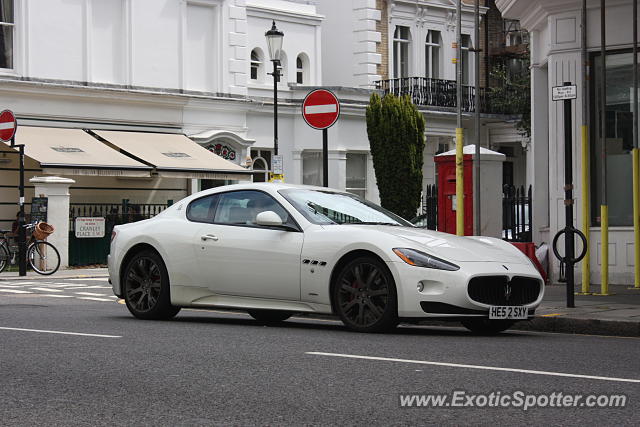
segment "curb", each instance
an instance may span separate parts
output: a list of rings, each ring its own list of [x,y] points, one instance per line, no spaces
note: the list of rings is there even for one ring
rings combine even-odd
[[[593,319],[586,319],[566,317],[550,317],[538,316],[531,320],[516,323],[511,329],[518,330],[561,333],[572,334],[597,335],[628,337],[640,337],[640,322]]]
[[[35,276],[20,276],[4,277],[0,277],[0,282],[7,281],[34,280],[73,279],[77,279],[100,278],[105,278],[109,277],[108,274],[101,274],[98,273],[94,274],[83,274],[61,275],[57,275],[45,276],[41,275]]]

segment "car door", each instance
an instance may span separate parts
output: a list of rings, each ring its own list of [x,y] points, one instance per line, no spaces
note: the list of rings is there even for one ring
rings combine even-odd
[[[254,190],[241,190],[219,194],[213,224],[202,224],[198,241],[198,262],[201,281],[207,283],[211,290],[219,294],[290,300],[300,300],[300,260],[304,236],[291,216],[275,199],[266,193]],[[256,224],[256,215],[262,211],[275,211],[283,219],[283,223],[290,228],[261,226]]]

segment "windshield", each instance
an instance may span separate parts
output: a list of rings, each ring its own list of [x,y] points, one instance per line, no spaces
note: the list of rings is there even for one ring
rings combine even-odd
[[[409,222],[394,214],[374,204],[360,198],[352,194],[318,190],[298,189],[288,189],[278,191],[285,198],[303,215],[311,222],[317,224],[377,224],[403,226],[412,226]]]

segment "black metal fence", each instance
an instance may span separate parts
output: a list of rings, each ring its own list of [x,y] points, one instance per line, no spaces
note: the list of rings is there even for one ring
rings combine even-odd
[[[512,185],[503,185],[502,210],[502,236],[504,240],[518,242],[532,242],[531,228],[532,220],[532,189],[531,185],[526,192],[524,186],[516,187]],[[437,184],[427,186],[423,195],[420,219],[416,225],[433,230],[438,230],[438,193]]]
[[[385,94],[391,93],[397,96],[408,95],[414,104],[424,106],[456,108],[457,104],[457,91],[456,81],[452,80],[436,79],[421,77],[405,77],[376,81],[375,84],[377,89],[382,90]],[[522,98],[524,94],[515,89],[493,91],[489,88],[480,88],[480,111],[484,113],[499,114],[521,114],[510,100]],[[471,112],[475,111],[475,86],[462,85],[462,111]]]
[[[532,242],[532,189],[531,185],[525,193],[525,186],[516,187],[512,185],[503,185],[503,239],[508,241],[521,242]]]
[[[69,221],[69,265],[77,266],[99,264],[106,264],[112,230],[115,225],[124,224],[150,218],[158,214],[173,203],[171,199],[164,204],[140,204],[130,203],[129,199],[123,199],[121,203],[70,203]],[[80,238],[75,235],[75,219],[81,217],[100,217],[105,218],[105,237],[93,238]]]
[[[422,202],[422,214],[425,218],[421,221],[427,229],[432,230],[437,230],[438,214],[438,189],[436,184],[428,185],[427,186],[423,195]]]

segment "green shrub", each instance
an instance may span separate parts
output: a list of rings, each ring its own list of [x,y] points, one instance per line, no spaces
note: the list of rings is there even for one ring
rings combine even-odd
[[[422,188],[422,180],[423,152],[425,143],[424,136],[425,121],[423,116],[412,103],[408,96],[397,97],[390,93],[381,98],[377,93],[373,93],[366,111],[367,132],[382,206],[387,209],[405,218],[410,219],[414,217],[420,205],[420,199]]]

